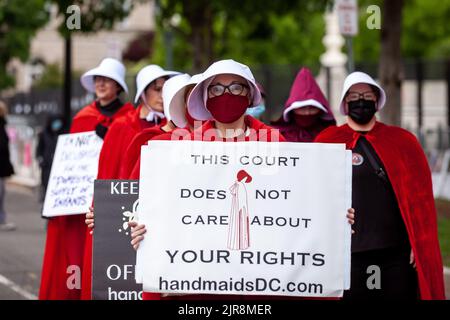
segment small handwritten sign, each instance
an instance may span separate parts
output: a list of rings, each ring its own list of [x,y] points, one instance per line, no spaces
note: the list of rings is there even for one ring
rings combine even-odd
[[[67,215],[79,214],[87,212],[93,198],[94,182],[96,178],[98,169],[98,160],[103,141],[93,131],[81,133],[60,135],[58,140],[45,199],[43,210],[43,216],[48,217]]]

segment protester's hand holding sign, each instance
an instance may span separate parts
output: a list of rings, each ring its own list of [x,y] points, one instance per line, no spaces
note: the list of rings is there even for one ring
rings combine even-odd
[[[141,241],[144,239],[144,236],[147,230],[146,229],[144,224],[139,225],[137,221],[133,221],[128,223],[131,228],[131,232],[132,231],[131,235],[132,241],[131,239],[131,244],[135,250],[137,250]],[[353,208],[349,208],[346,216],[350,225],[353,225],[355,221],[355,211]],[[352,234],[356,233],[355,232],[352,228]],[[414,261],[414,257],[412,254],[412,261]]]
[[[94,224],[94,209],[91,205],[91,207],[89,207],[89,211],[90,212],[86,213],[86,218],[85,222],[88,228],[91,229],[90,234],[93,234]]]
[[[139,226],[137,221],[132,221],[134,222],[129,222],[129,226],[131,227],[131,231],[132,231],[131,235],[132,241],[131,239],[131,244],[135,250],[137,250],[141,241],[144,239],[144,235],[146,231],[145,225],[141,224]]]

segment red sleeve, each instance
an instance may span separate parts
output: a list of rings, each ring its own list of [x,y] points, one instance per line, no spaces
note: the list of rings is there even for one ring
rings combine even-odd
[[[119,179],[122,166],[125,160],[126,152],[130,143],[138,132],[127,122],[127,119],[122,119],[113,123],[105,137],[103,146],[100,155],[99,164],[98,179]]]
[[[140,178],[140,154],[137,160],[129,177],[129,179],[134,180],[139,180]]]
[[[125,179],[129,177],[132,172],[136,162],[140,158],[141,148],[149,139],[147,132],[139,132],[133,139],[127,148],[125,152],[123,161],[121,165],[120,174],[120,179]]]

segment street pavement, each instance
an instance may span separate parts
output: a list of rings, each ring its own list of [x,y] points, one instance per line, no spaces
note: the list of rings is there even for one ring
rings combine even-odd
[[[40,213],[41,209],[41,205],[38,201],[38,197],[37,192],[29,188],[11,184],[7,184],[7,191],[5,204],[8,222],[14,222],[17,226],[16,231],[0,231],[0,300],[7,299],[37,299],[39,287],[43,252],[44,248],[46,231],[46,220],[42,219]]]
[[[17,230],[9,232],[0,231],[0,300],[14,300],[37,299],[39,287],[46,231],[46,220],[41,218],[41,205],[38,201],[38,195],[37,191],[29,188],[13,184],[7,184],[6,209],[9,221],[17,224]],[[446,296],[450,300],[450,269],[447,268],[445,277],[446,281]]]

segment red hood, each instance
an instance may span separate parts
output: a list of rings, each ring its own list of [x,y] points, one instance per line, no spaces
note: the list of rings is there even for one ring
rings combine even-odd
[[[322,119],[329,121],[335,121],[335,119],[332,111],[327,100],[321,90],[314,78],[311,72],[307,67],[303,67],[298,73],[293,83],[291,88],[289,97],[286,102],[283,114],[290,112],[293,108],[291,107],[293,103],[304,103],[304,105],[312,105],[317,104],[323,107],[327,112],[322,115]],[[283,115],[279,121],[285,122]]]

